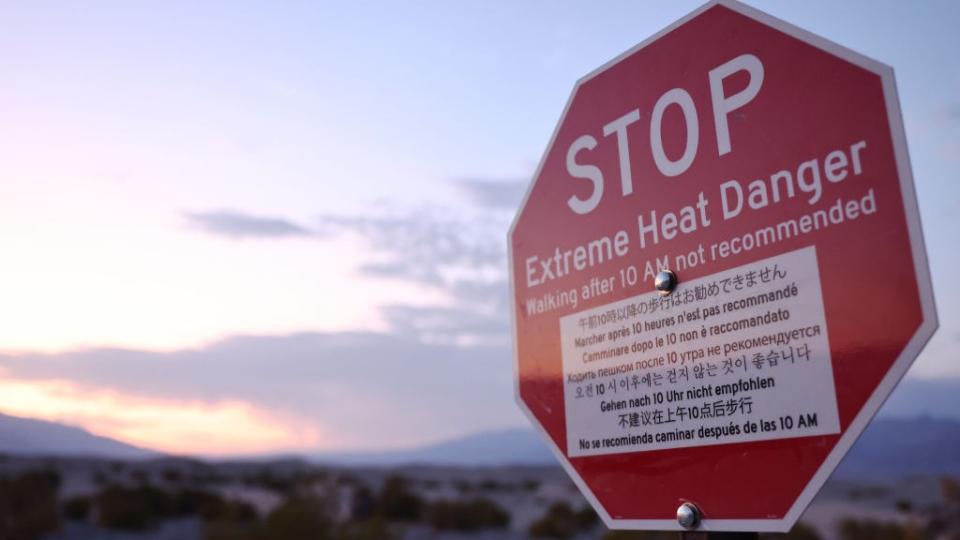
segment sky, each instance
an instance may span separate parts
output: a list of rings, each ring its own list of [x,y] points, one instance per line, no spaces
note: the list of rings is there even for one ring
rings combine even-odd
[[[505,249],[505,233],[576,80],[696,8],[698,2],[251,2],[77,3],[39,2],[0,4],[0,245],[0,412],[71,423],[105,435],[164,451],[214,455],[409,447],[484,430],[528,425],[513,403]],[[749,4],[895,68],[941,327],[907,376],[922,379],[960,378],[960,260],[955,237],[960,228],[960,33],[960,6],[953,2],[755,2]]]

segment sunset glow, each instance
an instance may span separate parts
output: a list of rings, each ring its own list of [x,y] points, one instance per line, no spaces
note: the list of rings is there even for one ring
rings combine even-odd
[[[282,450],[291,451],[333,447],[338,441],[326,438],[314,427],[261,410],[248,403],[233,401],[215,403],[177,402],[151,399],[110,391],[81,387],[65,380],[34,381],[0,380],[0,410],[13,415],[30,417],[80,426],[101,435],[118,439],[146,448],[179,454],[214,455],[239,455]]]

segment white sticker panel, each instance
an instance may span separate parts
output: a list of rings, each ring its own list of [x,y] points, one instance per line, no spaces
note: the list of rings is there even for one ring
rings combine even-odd
[[[682,281],[670,297],[647,293],[562,317],[561,330],[568,455],[574,457],[834,434],[840,432],[831,362],[815,248],[809,247],[691,281]]]

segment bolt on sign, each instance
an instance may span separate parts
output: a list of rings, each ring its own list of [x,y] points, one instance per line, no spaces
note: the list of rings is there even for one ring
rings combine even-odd
[[[577,82],[508,235],[518,402],[608,526],[615,528],[786,531],[793,524],[933,334],[937,321],[893,72],[891,68],[735,1],[713,1]]]

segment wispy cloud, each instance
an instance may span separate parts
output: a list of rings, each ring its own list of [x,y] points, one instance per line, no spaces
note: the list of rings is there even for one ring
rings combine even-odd
[[[461,345],[485,344],[508,345],[509,322],[504,313],[497,309],[477,309],[460,305],[452,307],[389,305],[382,309],[385,318],[393,331],[407,335],[416,336],[428,342],[449,343]],[[498,286],[494,292],[498,294],[502,292]],[[493,305],[499,306],[501,302],[495,301]]]
[[[524,180],[498,180],[464,179],[457,182],[471,201],[478,205],[486,208],[502,210],[515,210],[519,205],[528,186],[529,182]]]
[[[946,108],[946,117],[955,122],[960,122],[960,104],[955,104]]]
[[[457,182],[470,206],[457,211],[446,208],[378,208],[362,215],[328,214],[318,216],[309,228],[288,218],[255,216],[239,211],[198,212],[185,214],[189,221],[207,232],[230,238],[256,237],[263,238],[280,238],[293,236],[330,238],[352,236],[366,246],[363,261],[356,268],[357,274],[369,278],[396,281],[432,289],[446,296],[447,300],[439,305],[382,305],[381,313],[390,330],[433,342],[470,343],[482,340],[504,344],[509,340],[505,234],[513,212],[527,187],[525,181],[466,179]]]
[[[292,221],[284,218],[274,217],[257,216],[234,210],[218,210],[203,212],[185,212],[183,215],[190,225],[194,226],[208,233],[235,239],[248,238],[275,238],[312,236],[314,233]]]
[[[497,267],[504,263],[504,250],[501,237],[495,237],[490,229],[499,226],[488,219],[460,217],[439,209],[422,209],[415,211],[406,211],[358,216],[325,215],[320,217],[320,230],[325,234],[357,234],[369,243],[375,256],[373,260],[361,267],[360,271],[369,275],[409,280],[432,286],[444,286],[463,278],[462,273]]]
[[[367,277],[405,282],[433,289],[444,294],[448,300],[440,305],[382,305],[381,313],[392,330],[431,342],[460,343],[486,342],[506,344],[509,334],[507,302],[505,234],[509,217],[502,213],[494,215],[483,211],[458,214],[436,208],[416,211],[394,212],[364,216],[322,216],[320,230],[329,235],[353,234],[358,236],[370,246],[370,258],[356,270]]]

